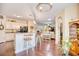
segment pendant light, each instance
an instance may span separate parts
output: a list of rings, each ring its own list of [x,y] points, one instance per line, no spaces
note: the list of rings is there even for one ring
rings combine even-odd
[[[4,28],[4,24],[3,26],[2,21],[0,25],[0,30],[3,30]]]

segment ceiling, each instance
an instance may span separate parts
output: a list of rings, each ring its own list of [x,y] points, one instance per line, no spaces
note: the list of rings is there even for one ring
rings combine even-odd
[[[0,3],[0,14],[6,15],[8,17],[15,18],[26,19],[27,21],[28,18],[33,19],[35,19],[38,24],[46,24],[47,22],[51,22],[52,21],[53,25],[54,23],[54,17],[66,7],[74,4],[72,3],[53,3],[52,5],[52,9],[50,11],[46,12],[39,12],[36,8],[36,7],[38,3]],[[53,20],[49,21],[48,19],[50,18]]]

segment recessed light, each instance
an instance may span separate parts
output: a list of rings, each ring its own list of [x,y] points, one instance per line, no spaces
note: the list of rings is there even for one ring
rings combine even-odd
[[[17,16],[15,13],[14,16],[18,18],[22,16]]]
[[[50,17],[48,20],[51,21]]]
[[[40,10],[44,9],[42,8],[44,7],[39,7]]]
[[[17,16],[18,18],[22,16]]]

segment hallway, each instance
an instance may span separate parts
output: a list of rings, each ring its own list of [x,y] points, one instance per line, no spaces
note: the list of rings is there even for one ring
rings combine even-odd
[[[21,52],[15,55],[20,56],[61,56],[62,55],[60,50],[57,48],[55,44],[55,40],[50,40],[52,41],[46,40],[44,40],[41,44],[41,45],[38,44],[36,48],[30,49],[27,51],[29,52],[25,51]],[[27,53],[28,53],[28,54],[27,55]]]

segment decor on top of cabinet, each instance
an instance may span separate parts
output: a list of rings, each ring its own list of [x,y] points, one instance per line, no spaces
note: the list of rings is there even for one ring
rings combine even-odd
[[[14,19],[8,19],[9,22],[16,22],[16,20]]]
[[[0,30],[3,30],[4,28],[4,24],[3,26],[2,21],[0,25]]]
[[[35,27],[31,26],[29,27],[32,29]]]
[[[0,19],[3,19],[3,17],[4,16],[0,15]]]
[[[20,32],[28,32],[28,27],[26,26],[20,26]]]

